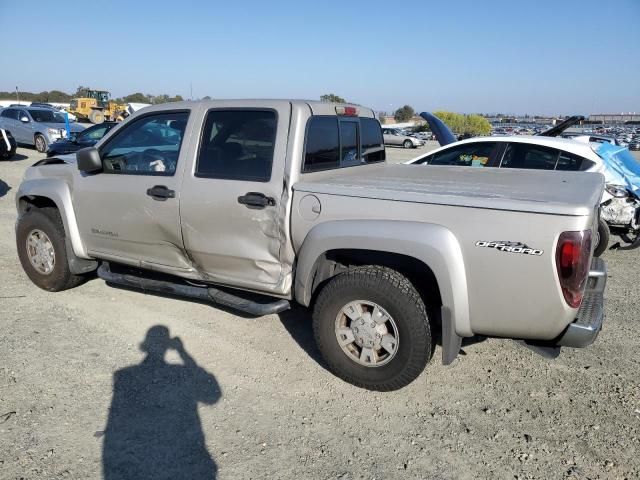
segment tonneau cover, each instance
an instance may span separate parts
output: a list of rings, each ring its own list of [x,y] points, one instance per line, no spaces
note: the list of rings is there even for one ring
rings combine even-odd
[[[341,169],[335,171],[335,176],[296,184],[293,188],[298,191],[353,197],[363,197],[399,201],[448,205],[573,216],[591,215],[600,201],[604,186],[604,178],[600,173],[546,171],[463,167],[455,166],[395,165],[382,164]]]

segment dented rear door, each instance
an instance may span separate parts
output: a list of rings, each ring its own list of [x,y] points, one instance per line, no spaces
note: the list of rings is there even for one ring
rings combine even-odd
[[[193,267],[207,280],[248,289],[277,291],[282,283],[281,251],[286,242],[283,210],[284,172],[291,107],[288,101],[254,101],[247,107],[238,108],[235,103],[216,102],[215,108],[202,109],[200,140],[194,147],[195,160],[191,173],[185,173],[180,201],[181,220],[184,243]]]

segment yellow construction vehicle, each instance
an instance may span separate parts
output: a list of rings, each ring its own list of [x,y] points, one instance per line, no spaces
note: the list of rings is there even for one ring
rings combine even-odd
[[[117,103],[111,100],[109,91],[86,89],[83,93],[84,97],[75,98],[70,101],[70,107],[69,112],[75,115],[80,119],[88,120],[92,123],[97,124],[102,123],[105,119],[113,121],[121,121],[128,114],[126,105]]]

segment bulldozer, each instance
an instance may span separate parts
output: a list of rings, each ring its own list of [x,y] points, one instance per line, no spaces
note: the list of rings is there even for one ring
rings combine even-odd
[[[80,119],[88,120],[94,124],[99,124],[105,121],[105,119],[113,121],[122,121],[128,114],[126,105],[112,101],[110,97],[110,91],[87,89],[82,92],[84,96],[72,99],[70,103],[69,113],[76,115]]]

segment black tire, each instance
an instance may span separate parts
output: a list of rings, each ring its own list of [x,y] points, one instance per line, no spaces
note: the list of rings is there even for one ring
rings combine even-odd
[[[608,224],[604,220],[600,218],[598,224],[598,228],[597,232],[598,234],[597,243],[594,250],[594,256],[597,257],[601,256],[607,250],[610,239],[610,230]]]
[[[79,285],[84,281],[85,277],[72,274],[69,268],[66,252],[64,227],[58,209],[51,207],[29,210],[19,218],[16,228],[16,242],[19,259],[23,269],[29,278],[34,284],[42,289],[53,292],[69,289]],[[28,236],[35,228],[47,234],[53,247],[55,259],[52,272],[48,274],[41,273],[32,265],[29,259],[26,245]]]
[[[34,145],[36,149],[39,153],[45,153],[48,147],[46,139],[42,134],[36,134],[34,137]]]
[[[364,266],[355,268],[331,279],[318,295],[313,312],[313,329],[318,348],[332,372],[345,381],[359,387],[380,391],[390,391],[399,389],[409,384],[420,375],[431,357],[432,349],[432,341],[430,324],[422,298],[408,279],[396,271],[385,267],[377,266]],[[347,356],[338,343],[335,330],[336,318],[341,309],[347,304],[356,300],[364,300],[373,302],[385,309],[394,320],[398,328],[398,346],[394,357],[387,363],[378,367],[361,365]]]
[[[403,147],[406,149],[413,148],[413,143],[412,141],[407,139],[403,143]]]

